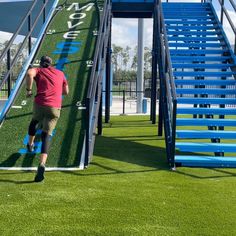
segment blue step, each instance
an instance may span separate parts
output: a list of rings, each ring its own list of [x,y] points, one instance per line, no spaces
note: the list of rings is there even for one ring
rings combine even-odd
[[[221,37],[184,37],[186,36],[182,37],[169,36],[168,39],[170,41],[182,41],[190,43],[195,43],[212,41],[219,41],[223,38]]]
[[[189,26],[180,26],[176,25],[176,26],[171,25],[167,25],[166,28],[168,30],[210,30],[219,29],[215,26],[193,26],[195,25]]]
[[[209,8],[209,4],[207,3],[202,3],[198,2],[200,3],[188,2],[173,2],[169,3],[163,3],[163,8],[167,9],[174,8],[178,8],[182,7],[180,8],[188,7],[196,9],[197,8]]]
[[[202,80],[186,79],[175,79],[175,84],[178,85],[202,85],[223,86],[236,85],[236,80],[232,79],[224,80],[206,79]]]
[[[163,6],[164,17],[165,16],[170,15],[169,13],[187,12],[188,14],[191,13],[200,13],[204,12],[207,17],[206,11],[207,12],[211,11],[211,8],[207,7],[197,7],[196,5],[196,8],[191,7],[187,7],[173,8],[167,8]],[[173,14],[174,16],[177,14]],[[167,17],[164,18],[167,19]]]
[[[224,45],[221,43],[169,43],[169,47],[177,47],[192,48],[198,48],[196,49],[201,48],[209,47],[214,48],[220,48]]]
[[[231,77],[231,76],[236,74],[236,72],[231,71],[227,72],[228,71],[217,72],[213,72],[197,71],[182,71],[184,72],[180,71],[174,71],[173,74],[174,76],[185,77]]]
[[[203,62],[210,61],[215,62],[215,61],[219,62],[229,60],[233,58],[229,56],[212,57],[210,56],[193,56],[195,57],[191,56],[172,56],[171,59],[173,61],[179,62],[182,61],[189,61],[193,62],[192,61],[196,62],[199,61]]]
[[[164,14],[165,16],[170,15],[178,16],[188,14],[186,15],[196,14],[208,16],[209,14],[211,15],[213,14],[210,8],[184,8],[184,7],[180,9],[178,8],[168,8],[168,9],[163,7],[164,11]]]
[[[212,50],[206,49],[207,50],[203,49],[170,49],[170,55],[193,55],[191,54],[197,55],[201,55],[208,54],[206,55],[213,54],[218,54],[229,53],[229,50],[225,49],[217,49],[219,50],[215,49]]]
[[[204,26],[208,25],[212,25],[216,24],[216,21],[215,20],[207,21],[209,20],[203,21],[187,20],[188,21],[184,20],[185,21],[178,20],[180,21],[172,20],[164,19],[165,23],[165,24],[170,25],[168,24],[177,25],[179,24],[184,25],[206,25]]]
[[[191,19],[204,20],[211,19],[215,19],[215,17],[213,15],[209,16],[207,16],[199,14],[198,15],[196,14],[191,15],[191,14],[178,15],[170,15],[164,14],[164,17],[167,19]]]
[[[175,158],[175,163],[181,164],[183,166],[189,167],[187,166],[194,167],[213,167],[218,168],[216,167],[223,168],[221,167],[228,168],[235,168],[236,166],[236,157],[227,157],[205,156],[199,156],[193,155],[195,156],[185,155],[176,155]]]
[[[228,64],[224,63],[222,64],[218,64],[214,63],[214,64],[196,63],[172,63],[172,67],[175,68],[182,68],[180,69],[186,68],[190,68],[194,69],[198,68],[207,69],[226,69],[230,67],[236,67],[236,65],[234,64]]]
[[[187,118],[177,118],[176,121],[176,125],[179,126],[213,126],[236,126],[236,120],[230,119],[210,119],[204,118],[206,119],[194,118],[191,119]]]
[[[214,115],[236,115],[236,110],[234,107],[233,109],[227,108],[196,108],[192,107],[194,108],[177,108],[177,114],[191,114]]]
[[[216,143],[203,143],[185,142],[176,142],[176,148],[181,151],[192,152],[236,152],[236,144]]]
[[[204,94],[211,95],[209,94],[216,95],[236,95],[236,89],[213,89],[199,88],[201,89],[195,88],[189,89],[181,88],[177,88],[176,90],[177,94]]]
[[[193,37],[194,35],[199,36],[213,36],[211,35],[217,36],[221,35],[221,34],[220,30],[219,32],[215,32],[207,31],[209,32],[203,31],[197,31],[191,32],[187,31],[189,32],[185,31],[170,31],[169,30],[168,35],[174,35],[176,36],[181,35]]]
[[[180,97],[182,98],[177,98],[177,103],[180,104],[218,104],[234,104],[235,106],[236,102],[236,98],[186,98]]]
[[[217,131],[207,130],[177,130],[176,133],[177,138],[181,138],[202,139],[236,139],[236,131],[223,131],[215,130]]]
[[[197,8],[209,8],[209,4],[207,3],[202,3],[198,2],[200,3],[188,2],[173,2],[169,3],[163,3],[163,8],[167,9],[172,8],[178,8],[182,7],[180,8],[188,7],[196,9]]]

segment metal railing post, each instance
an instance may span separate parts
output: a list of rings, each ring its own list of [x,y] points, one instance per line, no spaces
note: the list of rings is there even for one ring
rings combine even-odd
[[[45,23],[46,19],[46,6],[45,6],[43,11],[43,23]],[[46,2],[46,0],[43,0],[43,1],[44,6]]]
[[[110,119],[110,100],[111,92],[110,94],[111,86],[111,23],[110,25],[108,43],[107,47],[106,62],[106,81],[105,86],[106,84],[105,102],[105,123],[108,123]],[[111,16],[109,20],[111,21]]]
[[[235,36],[234,49],[234,53],[236,56],[236,34]]]
[[[151,105],[150,118],[152,122],[152,124],[155,124],[156,122],[156,99],[157,99],[156,95],[157,77],[157,71],[158,55],[159,31],[159,23],[158,16],[157,1],[155,1],[154,7],[154,11],[153,30],[153,42],[152,69],[152,76],[151,95]]]
[[[125,115],[125,90],[123,90],[123,109],[122,114]]]
[[[102,91],[101,91],[99,109],[98,116],[98,120],[97,129],[98,135],[102,135],[102,106],[103,100]]]
[[[224,4],[224,0],[222,0],[220,6],[221,4],[221,14],[220,21],[223,26],[223,15],[224,17],[223,12],[224,14],[223,8]]]
[[[10,48],[7,52],[7,70],[10,71],[11,69],[11,55]],[[7,87],[8,97],[10,97],[11,89],[11,73],[9,73],[7,80],[7,85],[8,85]]]
[[[85,167],[88,166],[89,158],[90,136],[89,138],[90,134],[90,99],[88,98],[86,98],[86,119],[85,123],[86,121],[85,128],[85,158],[84,165]]]
[[[28,40],[28,53],[30,56],[32,45],[32,37],[30,33]],[[28,17],[28,32],[32,31],[31,30],[31,13]]]

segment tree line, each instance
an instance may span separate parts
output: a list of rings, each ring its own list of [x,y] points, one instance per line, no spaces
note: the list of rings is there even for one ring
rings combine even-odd
[[[24,62],[27,57],[27,49],[24,49],[19,55],[15,65],[12,69],[12,73],[11,75],[13,80],[15,80],[17,77],[22,68],[22,66]],[[0,63],[0,82],[7,70],[7,54]],[[21,45],[20,43],[16,44],[13,44],[10,49],[11,61],[12,61],[18,51],[18,50]],[[5,43],[0,43],[0,54],[1,56],[8,43],[8,41],[3,42]]]
[[[116,81],[135,81],[137,76],[137,70],[138,64],[137,66],[138,61],[137,46],[133,49],[129,46],[123,47],[113,44],[112,47],[112,53],[113,75],[113,80]],[[151,77],[152,54],[152,50],[150,48],[146,47],[145,47],[144,54],[144,79],[150,79]]]

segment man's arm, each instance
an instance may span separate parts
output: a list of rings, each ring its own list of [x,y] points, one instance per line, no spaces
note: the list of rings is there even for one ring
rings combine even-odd
[[[32,68],[33,69],[29,69],[27,72],[26,83],[27,96],[33,95],[32,94],[32,89],[34,77],[36,76],[36,69]]]
[[[64,84],[63,87],[62,95],[63,94],[64,95],[68,95],[69,93],[69,88],[68,84]]]

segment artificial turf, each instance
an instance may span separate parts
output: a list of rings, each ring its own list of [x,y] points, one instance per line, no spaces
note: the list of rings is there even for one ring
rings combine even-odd
[[[105,126],[102,136],[96,138],[94,157],[88,169],[74,172],[47,172],[44,183],[31,183],[35,173],[29,172],[0,171],[0,229],[1,235],[81,235],[99,235],[103,236],[138,235],[173,235],[177,236],[188,235],[236,235],[236,173],[236,169],[179,168],[174,172],[169,170],[165,155],[164,138],[157,136],[157,127],[149,122],[149,117],[139,116],[120,116],[111,118],[111,122]]]
[[[42,55],[49,55],[54,60],[54,66],[64,71],[67,78],[70,90],[69,95],[64,97],[61,115],[55,131],[54,137],[53,135],[47,165],[53,167],[65,167],[78,166],[80,161],[81,151],[84,138],[85,116],[85,110],[78,110],[77,104],[84,106],[85,99],[90,77],[91,67],[88,66],[88,61],[92,61],[94,55],[96,40],[97,36],[93,32],[98,30],[100,13],[99,6],[103,2],[80,0],[60,0],[59,5],[65,2],[65,7],[57,11],[48,27],[47,32],[35,58],[34,62],[37,63]],[[35,155],[27,153],[23,155],[21,149],[26,149],[25,141],[28,130],[28,126],[32,117],[32,110],[33,98],[27,100],[24,84],[14,104],[15,107],[22,106],[22,109],[16,108],[12,108],[8,114],[0,130],[0,148],[1,152],[0,159],[0,167],[27,167],[36,166],[38,162],[37,158],[39,154]],[[69,38],[65,38],[65,34],[69,31],[73,31]],[[89,4],[95,4],[90,8],[82,8]],[[78,1],[80,10],[76,9],[76,4]],[[39,142],[40,136],[37,138]],[[81,17],[83,19],[77,20]]]

